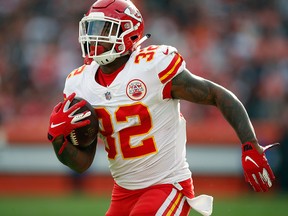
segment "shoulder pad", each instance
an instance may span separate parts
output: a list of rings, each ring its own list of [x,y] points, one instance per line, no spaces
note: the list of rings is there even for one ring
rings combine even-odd
[[[71,78],[78,75],[82,73],[87,65],[85,64],[83,65],[78,68],[73,70],[67,77],[67,79]]]
[[[133,52],[132,57],[133,59],[134,57],[134,63],[138,64],[141,63],[145,63],[145,62],[150,64],[151,63],[157,64],[164,59],[168,59],[173,57],[172,56],[176,53],[178,53],[177,49],[171,46],[161,45],[150,45],[150,46],[143,48],[139,48]]]
[[[142,48],[137,49],[136,52],[139,53],[144,52],[155,51],[155,54],[158,55],[170,55],[171,53],[175,53],[179,51],[174,47],[166,45],[150,45],[150,46]]]
[[[85,65],[85,64],[74,70],[67,76],[64,89],[64,93],[68,95],[75,91],[75,89],[76,89],[82,85],[83,80],[85,76],[85,74],[89,74],[89,70],[90,71],[95,69],[95,64],[97,63],[92,62],[91,65]]]
[[[161,52],[165,55],[169,55],[173,53],[177,53],[179,51],[174,47],[165,45],[161,45],[160,47],[159,45],[159,52]]]
[[[153,45],[142,49],[138,49],[133,53],[134,63],[140,67],[153,72],[157,74],[160,80],[162,84],[166,83],[179,73],[185,68],[185,63],[182,57],[177,51],[177,49],[171,46],[162,45],[158,46]]]

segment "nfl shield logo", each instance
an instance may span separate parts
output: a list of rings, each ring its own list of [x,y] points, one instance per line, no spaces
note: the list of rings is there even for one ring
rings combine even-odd
[[[111,92],[106,92],[105,95],[106,100],[111,100]]]

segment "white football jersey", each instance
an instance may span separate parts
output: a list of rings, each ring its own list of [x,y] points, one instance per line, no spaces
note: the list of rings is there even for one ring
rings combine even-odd
[[[163,97],[163,92],[165,85],[185,68],[185,63],[174,47],[166,46],[152,46],[134,51],[129,60],[124,67],[109,86],[105,87],[99,84],[95,80],[95,75],[99,65],[93,61],[91,65],[84,65],[70,73],[66,81],[64,92],[67,96],[74,92],[78,96],[84,98],[94,106],[99,118],[99,130],[100,136],[105,144],[111,173],[117,184],[127,189],[139,189],[151,186],[156,184],[180,182],[191,177],[191,173],[186,160],[186,122],[180,112],[180,105],[179,100]]]

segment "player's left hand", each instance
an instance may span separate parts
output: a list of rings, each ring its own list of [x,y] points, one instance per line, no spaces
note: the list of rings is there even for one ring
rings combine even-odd
[[[242,165],[246,182],[249,182],[255,191],[258,192],[262,191],[264,192],[268,190],[272,185],[272,181],[276,179],[265,155],[265,151],[271,148],[272,147],[279,145],[279,143],[277,143],[271,144],[265,147],[261,147],[262,153],[259,153],[252,143],[248,142],[247,142],[242,145]]]

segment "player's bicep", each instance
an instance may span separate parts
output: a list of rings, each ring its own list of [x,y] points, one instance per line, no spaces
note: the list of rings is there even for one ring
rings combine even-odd
[[[213,84],[213,83],[207,80],[192,74],[186,68],[185,70],[173,78],[172,83],[171,94],[174,99],[181,99],[186,100],[192,102],[203,104],[209,104],[214,105],[215,103],[215,98],[212,90]]]

